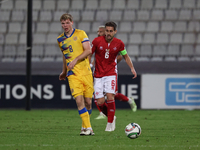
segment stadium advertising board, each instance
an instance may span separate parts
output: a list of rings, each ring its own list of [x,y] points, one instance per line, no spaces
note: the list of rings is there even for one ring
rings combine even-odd
[[[146,75],[142,75],[142,81],[141,85],[142,89],[141,100],[141,108],[146,109],[200,109],[200,75],[168,75],[148,74]]]
[[[76,108],[76,104],[71,95],[67,80],[66,78],[66,81],[60,81],[58,80],[58,76],[54,75],[53,76],[49,75],[34,75],[33,77],[32,75],[31,88],[31,107],[34,108]],[[12,75],[1,75],[0,78],[0,108],[25,108],[26,100],[26,76],[21,75],[15,76],[17,75],[10,76]],[[118,86],[119,92],[120,92],[128,96],[132,96],[136,101],[138,105],[139,108],[140,106],[140,76],[136,77],[138,78],[133,80],[131,75],[121,75],[118,79]],[[130,106],[126,103],[118,101],[116,101],[116,107],[119,108],[129,108]],[[94,108],[96,108],[95,104],[94,106],[93,104]]]

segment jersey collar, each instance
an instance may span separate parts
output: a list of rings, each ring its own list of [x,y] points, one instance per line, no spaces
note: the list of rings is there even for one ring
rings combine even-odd
[[[75,31],[74,27],[73,30],[70,36],[68,37],[65,33],[64,31],[64,36],[68,38],[72,36]]]

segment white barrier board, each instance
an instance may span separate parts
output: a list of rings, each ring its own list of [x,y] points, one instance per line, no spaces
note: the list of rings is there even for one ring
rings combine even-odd
[[[200,75],[186,75],[178,74],[174,75],[172,74],[143,74],[141,80],[141,108],[144,109],[200,109]]]

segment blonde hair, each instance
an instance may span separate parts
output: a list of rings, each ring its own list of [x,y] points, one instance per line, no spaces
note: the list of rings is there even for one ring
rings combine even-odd
[[[73,19],[73,18],[71,14],[66,13],[64,14],[60,17],[60,22],[63,20],[68,20],[69,19],[72,23]]]

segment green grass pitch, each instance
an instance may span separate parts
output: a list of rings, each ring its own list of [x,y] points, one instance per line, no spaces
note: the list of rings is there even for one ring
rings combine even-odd
[[[93,119],[100,113],[95,108],[92,113],[91,120],[92,126],[96,136],[80,136],[81,121],[77,110],[62,109],[54,110],[37,110],[33,109],[30,111],[6,109],[8,110],[0,110],[0,150],[125,150],[132,149],[143,150],[184,150],[189,149],[196,150],[200,150],[200,110],[195,110],[191,111],[185,110],[139,110],[134,113],[128,109],[116,110],[116,114],[117,118],[116,123],[116,130],[113,132],[105,132],[106,123],[107,119],[101,120],[97,120]],[[136,139],[130,139],[125,135],[124,130],[126,125],[132,122],[137,122],[142,128],[141,136]]]

